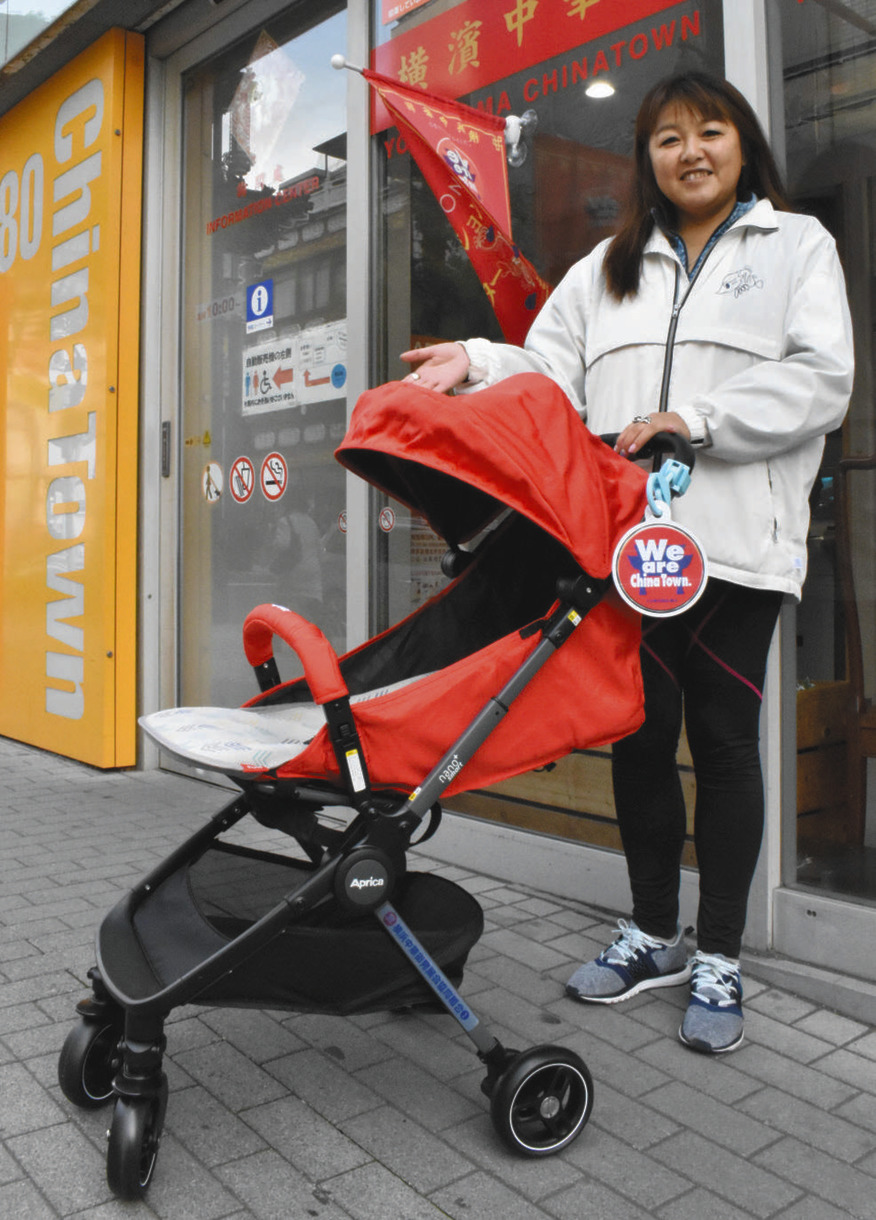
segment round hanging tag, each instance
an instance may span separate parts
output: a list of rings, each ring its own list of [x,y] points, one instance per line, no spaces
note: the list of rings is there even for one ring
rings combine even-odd
[[[706,556],[696,538],[685,528],[667,519],[654,518],[634,526],[622,537],[615,550],[612,567],[614,583],[624,601],[642,614],[653,617],[668,617],[679,614],[694,604],[704,591],[708,576]]]

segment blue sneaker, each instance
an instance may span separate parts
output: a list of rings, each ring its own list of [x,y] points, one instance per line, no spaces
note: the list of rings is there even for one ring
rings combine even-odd
[[[615,1003],[631,997],[646,989],[679,985],[688,981],[691,975],[691,969],[680,926],[673,941],[660,940],[643,933],[634,922],[620,919],[618,923],[619,937],[595,959],[580,966],[568,981],[566,991],[568,995],[583,1002],[600,1003]]]
[[[726,1053],[735,1049],[743,1042],[742,984],[737,962],[722,955],[697,951],[692,962],[691,999],[679,1032],[681,1042],[695,1051],[710,1054]]]

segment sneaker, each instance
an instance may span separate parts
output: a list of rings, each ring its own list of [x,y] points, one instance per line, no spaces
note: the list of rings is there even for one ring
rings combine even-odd
[[[618,925],[619,937],[595,959],[580,966],[566,984],[566,993],[577,1000],[595,1003],[615,1003],[633,996],[646,989],[678,985],[688,981],[691,975],[691,969],[680,926],[673,941],[660,940],[643,933],[634,922],[620,919]]]
[[[719,954],[707,954],[697,950],[692,962],[691,999],[679,1032],[681,1042],[695,1051],[710,1054],[725,1053],[735,1049],[743,1042],[742,984],[737,962]]]

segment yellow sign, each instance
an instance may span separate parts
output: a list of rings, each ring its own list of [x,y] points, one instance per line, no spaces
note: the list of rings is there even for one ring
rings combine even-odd
[[[0,674],[0,733],[102,767],[131,765],[136,759],[136,582],[138,350],[144,55],[142,37],[113,29],[0,119]]]

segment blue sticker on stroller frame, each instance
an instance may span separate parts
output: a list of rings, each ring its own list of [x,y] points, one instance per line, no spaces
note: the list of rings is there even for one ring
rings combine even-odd
[[[417,970],[451,1014],[466,1031],[470,1032],[479,1024],[479,1020],[468,1008],[449,981],[411,931],[391,903],[383,903],[375,912],[380,921],[407,955]]]

